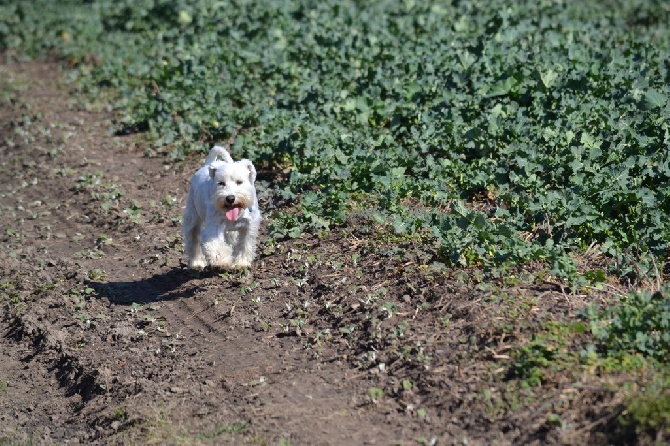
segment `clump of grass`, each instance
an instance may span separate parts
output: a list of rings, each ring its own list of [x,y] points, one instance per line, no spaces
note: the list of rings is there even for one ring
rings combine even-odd
[[[634,394],[628,397],[624,404],[624,409],[618,419],[620,426],[619,440],[627,443],[634,442],[640,444],[666,444],[670,439],[670,379],[663,383],[655,383],[646,388],[643,392]]]

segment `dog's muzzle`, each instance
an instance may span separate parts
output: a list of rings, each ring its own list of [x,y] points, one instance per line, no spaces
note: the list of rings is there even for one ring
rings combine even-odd
[[[239,216],[240,210],[240,206],[235,205],[236,199],[235,195],[229,195],[225,197],[225,204],[226,208],[225,215],[227,220],[232,221],[236,221]]]

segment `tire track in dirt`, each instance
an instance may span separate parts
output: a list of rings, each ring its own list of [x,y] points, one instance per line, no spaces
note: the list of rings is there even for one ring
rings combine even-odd
[[[226,341],[226,336],[215,324],[221,316],[217,317],[217,314],[212,311],[215,307],[213,303],[208,304],[198,301],[194,298],[188,299],[180,299],[166,304],[162,309],[162,314],[169,313],[167,317],[171,322],[173,329],[183,334],[183,330],[188,330],[191,334],[191,338],[197,345],[200,339],[207,343],[219,340]],[[213,318],[210,313],[214,313]]]
[[[72,290],[83,290],[85,273],[95,265],[95,260],[76,257],[76,251],[95,247],[91,235],[96,229],[86,222],[87,204],[72,190],[77,178],[60,176],[58,170],[82,168],[83,163],[75,144],[62,146],[59,142],[58,153],[52,160],[47,154],[53,146],[49,133],[61,123],[91,118],[91,114],[59,110],[57,106],[69,103],[60,91],[44,94],[54,87],[38,81],[11,106],[3,109],[2,119],[10,125],[3,126],[0,145],[3,155],[0,181],[3,185],[0,204],[5,225],[13,231],[3,234],[2,285],[0,304],[2,311],[2,350],[20,358],[26,373],[17,373],[12,361],[4,361],[0,370],[0,380],[7,380],[13,404],[17,408],[13,415],[3,415],[13,432],[10,442],[27,440],[50,444],[75,437],[89,442],[93,437],[90,428],[95,422],[82,416],[90,399],[105,400],[100,371],[106,367],[106,361],[93,362],[86,349],[75,345],[89,339],[94,346],[96,335],[82,337],[69,303],[77,298],[83,307],[90,307],[92,303],[70,294]],[[38,64],[20,65],[12,76],[44,79],[48,70],[55,67]],[[89,127],[71,128],[76,132],[98,132],[97,136],[84,139],[103,139],[99,124]],[[33,116],[28,124],[16,124],[16,116]],[[45,388],[44,405],[34,394],[38,388]],[[33,112],[35,96],[49,101],[38,104],[39,112]],[[57,407],[46,412],[48,421],[42,415],[45,403]],[[120,317],[112,314],[106,316],[112,321]],[[23,404],[27,408],[23,416],[20,411]]]
[[[40,362],[40,367],[27,367],[28,363],[35,364],[30,358],[33,354],[32,349],[17,342],[6,342],[5,339],[12,336],[4,330],[0,335],[3,339],[0,357],[3,384],[0,389],[0,441],[11,437],[19,444],[42,444],[65,441],[69,436],[68,431],[75,431],[82,440],[90,439],[88,425],[75,418],[69,410],[64,412],[63,408],[76,407],[82,403],[77,393],[64,394],[60,391],[56,377],[48,367]],[[31,384],[45,382],[50,385],[36,386]],[[69,425],[68,429],[62,427],[65,423]]]

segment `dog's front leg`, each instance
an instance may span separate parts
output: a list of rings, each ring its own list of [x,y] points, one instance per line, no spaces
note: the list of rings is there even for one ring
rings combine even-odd
[[[232,249],[230,245],[226,243],[224,237],[219,231],[219,222],[214,219],[207,218],[205,230],[202,233],[202,249],[209,266],[219,268],[231,268],[233,261]]]
[[[234,259],[234,267],[241,268],[247,268],[251,267],[251,264],[254,257],[256,241],[248,229],[249,228],[242,228],[239,232],[233,253]]]

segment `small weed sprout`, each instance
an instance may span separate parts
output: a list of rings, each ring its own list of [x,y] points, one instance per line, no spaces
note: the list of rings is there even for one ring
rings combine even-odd
[[[393,317],[393,316],[398,310],[398,309],[397,305],[391,302],[387,302],[382,305],[381,310],[381,311],[386,313],[386,317],[389,318]]]
[[[381,400],[383,396],[383,390],[380,388],[375,387],[371,387],[368,391],[368,395],[371,402],[375,404],[378,404]]]
[[[258,287],[259,283],[255,281],[250,284],[246,286],[242,286],[241,288],[241,292],[243,296],[250,293],[254,291],[254,289]]]
[[[88,274],[89,279],[93,281],[100,281],[104,280],[107,276],[107,275],[104,270],[98,269],[97,268],[89,271]]]

